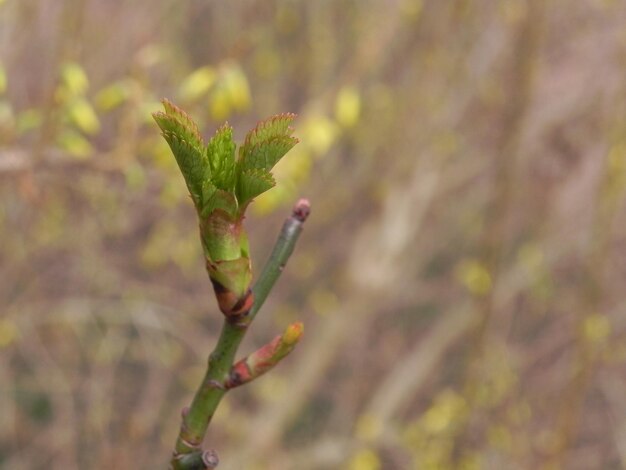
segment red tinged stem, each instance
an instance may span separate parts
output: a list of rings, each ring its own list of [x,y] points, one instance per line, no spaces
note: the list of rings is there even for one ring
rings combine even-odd
[[[295,348],[303,333],[303,325],[300,321],[289,326],[283,334],[276,337],[270,342],[248,356],[234,364],[224,385],[226,389],[234,388],[249,382],[264,374],[275,366]]]

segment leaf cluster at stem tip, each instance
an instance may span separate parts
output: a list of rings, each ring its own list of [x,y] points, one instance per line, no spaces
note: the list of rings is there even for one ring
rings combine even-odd
[[[201,137],[196,123],[182,110],[167,100],[163,100],[164,112],[157,112],[153,115],[172,151],[180,168],[199,215],[204,218],[219,208],[236,220],[242,217],[248,204],[256,197],[275,186],[275,181],[270,171],[274,166],[298,141],[292,134],[293,130],[290,125],[296,115],[289,113],[277,115],[261,122],[248,133],[236,156],[236,145],[233,139],[233,129],[227,123],[220,127],[206,145]]]

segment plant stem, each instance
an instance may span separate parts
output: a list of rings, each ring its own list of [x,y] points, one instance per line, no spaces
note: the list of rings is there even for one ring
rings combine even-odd
[[[203,440],[211,420],[219,403],[226,392],[225,384],[239,346],[245,335],[247,328],[260,309],[274,285],[292,253],[310,209],[308,201],[301,199],[294,207],[292,214],[286,219],[272,252],[252,290],[255,300],[243,323],[239,322],[234,324],[225,319],[217,344],[209,357],[207,371],[190,407],[184,410],[182,423],[171,464],[174,470],[189,470],[197,465],[197,459],[190,459],[188,454],[198,454]]]
[[[297,240],[302,230],[303,225],[310,212],[309,202],[305,199],[301,199],[296,204],[293,209],[291,216],[286,219],[270,256],[263,269],[259,278],[252,289],[255,301],[248,315],[249,321],[252,321],[260,309],[281,273],[293,251]]]
[[[180,459],[180,466],[188,470],[210,470],[216,468],[219,462],[217,455],[214,451],[197,451],[183,455]]]

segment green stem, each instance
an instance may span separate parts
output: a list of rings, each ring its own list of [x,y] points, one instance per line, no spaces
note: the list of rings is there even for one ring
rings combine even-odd
[[[207,371],[189,409],[184,410],[182,423],[171,464],[174,470],[189,470],[196,467],[198,459],[190,458],[190,454],[201,455],[200,447],[215,411],[226,391],[225,384],[239,346],[245,335],[248,326],[260,309],[274,285],[293,251],[296,242],[302,230],[302,226],[309,213],[309,202],[301,199],[295,206],[291,215],[285,222],[272,252],[258,280],[253,288],[254,302],[246,318],[245,324],[233,324],[225,320],[217,344],[209,357]]]
[[[217,455],[214,451],[204,451],[199,450],[194,452],[182,455],[179,461],[180,466],[188,470],[208,470],[216,468],[219,462]]]
[[[255,301],[248,315],[250,322],[254,319],[284,268],[293,251],[298,238],[302,230],[303,225],[310,212],[309,202],[305,199],[301,199],[296,204],[290,217],[286,219],[270,256],[263,269],[259,278],[252,289]]]

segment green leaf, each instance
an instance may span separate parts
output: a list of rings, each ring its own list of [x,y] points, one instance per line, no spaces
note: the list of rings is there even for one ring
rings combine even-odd
[[[247,134],[244,144],[240,149],[238,163],[240,171],[252,169],[262,169],[270,171],[273,167],[299,140],[291,136],[293,129],[289,126],[295,117],[294,114],[287,113],[275,116],[259,123],[256,127]]]
[[[201,202],[202,212],[204,212],[204,208],[206,207],[213,197],[218,189],[212,183],[208,178],[202,181],[201,194],[202,195]]]
[[[210,167],[204,151],[204,144],[194,121],[183,111],[167,100],[162,100],[165,112],[157,112],[152,115],[162,131],[162,135],[168,143],[176,159],[196,206],[200,209],[202,202],[202,189],[203,183],[210,175]]]
[[[197,125],[189,116],[189,115],[167,100],[163,100],[162,103],[166,113],[158,112],[153,114],[154,119],[163,131],[169,131],[178,135],[181,139],[186,141],[190,144],[200,149],[204,147],[204,143],[198,129]]]
[[[275,165],[298,141],[296,138],[285,135],[273,137],[268,140],[261,141],[250,148],[246,150],[239,162],[239,166],[242,172],[246,170],[255,169],[261,169],[270,171]]]
[[[227,124],[225,124],[217,130],[215,135],[209,142],[207,146],[207,155],[211,170],[211,179],[214,185],[219,188],[226,191],[233,192],[235,187],[235,181],[236,177],[235,170],[235,144],[233,140],[233,129]]]
[[[293,133],[293,129],[290,126],[296,115],[291,113],[286,113],[277,115],[258,123],[256,127],[247,134],[244,144],[241,150],[244,153],[255,145],[279,136],[289,136]]]
[[[175,156],[201,218],[207,218],[218,209],[228,218],[238,218],[242,216],[246,206],[256,197],[276,185],[270,171],[274,166],[298,141],[292,134],[293,130],[289,125],[296,115],[290,114],[278,115],[259,123],[256,128],[249,132],[239,153],[239,159],[235,157],[236,146],[233,140],[233,130],[227,123],[218,129],[205,148],[196,124],[186,113],[165,99],[163,103],[166,112],[153,113],[153,116]]]
[[[162,135],[168,143],[175,157],[196,206],[199,207],[202,200],[202,187],[207,171],[208,163],[202,152],[179,135],[171,131],[163,130]]]
[[[250,169],[242,171],[240,175],[237,184],[237,197],[240,207],[245,210],[246,205],[254,198],[275,186],[275,180],[269,172],[263,169]]]

